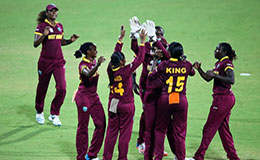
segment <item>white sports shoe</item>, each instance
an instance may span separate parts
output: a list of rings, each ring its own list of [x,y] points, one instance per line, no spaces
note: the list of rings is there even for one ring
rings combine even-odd
[[[94,159],[90,159],[93,160],[101,160],[98,158],[92,158]]]
[[[53,123],[54,126],[61,126],[62,124],[60,120],[59,121],[59,116],[55,115],[51,115],[47,118]]]
[[[140,154],[144,154],[145,148],[145,143],[143,143],[138,146],[138,150]]]
[[[43,125],[45,121],[44,117],[44,113],[43,112],[41,113],[36,113],[36,120],[39,124]]]

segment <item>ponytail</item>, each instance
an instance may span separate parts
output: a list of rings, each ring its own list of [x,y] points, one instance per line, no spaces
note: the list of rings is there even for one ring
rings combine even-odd
[[[43,11],[42,11],[38,14],[37,21],[38,25],[39,24],[43,22],[44,22],[47,17],[46,12],[44,9]]]
[[[95,46],[95,44],[91,42],[84,42],[86,43],[82,44],[78,50],[76,50],[74,55],[77,59],[78,58],[82,57],[82,54],[87,55],[87,52],[90,48],[90,46]]]
[[[226,56],[228,56],[231,61],[238,59],[237,58],[235,51],[235,49],[234,51],[229,43],[222,42],[224,43],[220,43],[219,45],[223,48],[223,51],[226,51]]]
[[[76,50],[74,56],[77,58],[81,58],[82,56],[82,52],[79,48],[79,50]]]

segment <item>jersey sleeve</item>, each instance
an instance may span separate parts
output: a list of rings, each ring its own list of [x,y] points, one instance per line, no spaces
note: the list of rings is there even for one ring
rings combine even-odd
[[[90,71],[90,64],[88,63],[81,63],[79,66],[79,73],[82,74],[83,70],[83,69],[87,69],[85,70]]]
[[[192,76],[196,75],[195,74],[195,71],[192,64],[188,61],[186,62],[188,62],[188,66],[190,69],[189,75]]]
[[[162,50],[164,56],[167,60],[170,59],[170,56],[165,48],[161,42],[162,41],[157,40],[155,46]]]
[[[115,47],[114,52],[121,52],[123,45],[123,43],[118,40]]]
[[[34,34],[39,35],[41,35],[39,36],[43,35],[44,27],[42,24],[41,22],[40,25],[39,23],[35,30]]]
[[[137,39],[132,39],[131,42],[131,48],[132,50],[135,54],[136,56],[138,53],[138,44]]]
[[[234,67],[232,62],[231,61],[227,61],[224,65],[223,67],[224,71],[227,71],[229,69],[234,70]]]
[[[142,44],[141,44],[138,49],[138,53],[137,55],[131,63],[127,65],[128,69],[128,71],[126,73],[128,76],[130,72],[131,74],[141,65],[144,60],[145,54],[145,46]]]

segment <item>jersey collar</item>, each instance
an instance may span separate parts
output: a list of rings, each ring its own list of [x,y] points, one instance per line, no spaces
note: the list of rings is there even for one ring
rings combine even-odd
[[[222,62],[224,60],[230,58],[227,56],[223,56],[225,57],[221,58],[220,62]]]
[[[85,57],[83,57],[83,61],[90,63],[91,63],[91,61]]]
[[[179,60],[176,58],[170,58],[170,61],[174,61],[175,62]]]
[[[120,69],[122,67],[118,66],[120,67],[114,68],[113,67],[112,71],[116,71]]]
[[[54,27],[55,27],[58,22],[56,21],[55,20],[55,25],[52,25],[48,19],[46,17],[45,22]]]

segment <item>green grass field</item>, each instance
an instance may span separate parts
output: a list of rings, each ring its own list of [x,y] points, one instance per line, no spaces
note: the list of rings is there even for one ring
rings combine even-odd
[[[211,69],[215,62],[213,52],[217,44],[224,41],[229,42],[237,52],[238,60],[234,62],[235,68],[236,81],[233,90],[236,96],[236,104],[232,111],[230,125],[238,154],[242,160],[248,159],[260,160],[260,142],[259,138],[260,132],[260,102],[259,62],[260,54],[259,48],[260,36],[260,14],[259,10],[260,0],[210,0],[171,0],[153,1],[145,0],[141,1],[133,0],[125,1],[113,0],[109,1],[105,0],[76,0],[72,1],[66,0],[49,1],[23,0],[0,0],[0,15],[1,19],[0,32],[1,37],[0,48],[0,160],[29,160],[33,159],[48,160],[74,160],[76,156],[75,140],[77,125],[77,118],[76,105],[71,102],[72,94],[79,84],[77,67],[80,60],[73,57],[74,52],[83,42],[92,41],[96,43],[100,55],[104,55],[107,60],[99,69],[100,75],[98,90],[104,109],[107,110],[108,96],[108,79],[106,73],[106,68],[108,61],[118,37],[121,23],[125,25],[127,33],[123,50],[129,63],[132,59],[132,53],[130,48],[129,29],[129,19],[136,15],[142,23],[149,18],[154,21],[156,25],[161,25],[165,30],[165,36],[169,42],[178,41],[183,44],[186,55],[191,62],[201,61],[203,69]],[[80,34],[80,39],[71,45],[63,47],[64,56],[67,62],[66,67],[67,95],[61,110],[60,118],[63,124],[62,128],[54,127],[50,121],[42,125],[38,125],[35,120],[35,112],[34,105],[37,82],[37,63],[41,47],[33,48],[34,31],[37,25],[36,20],[37,15],[48,3],[54,3],[60,8],[57,20],[63,24],[65,31],[65,38],[69,38],[74,33]],[[188,80],[187,95],[189,103],[188,124],[186,143],[187,158],[193,156],[201,141],[203,124],[205,124],[211,103],[212,82],[206,83],[198,74]],[[144,157],[139,154],[135,146],[138,134],[139,120],[142,109],[140,98],[135,96],[136,109],[134,126],[128,154],[129,160],[140,160]],[[210,145],[205,158],[213,160],[220,159],[227,159],[218,134],[217,134]],[[52,78],[45,102],[45,119],[49,114],[50,104],[55,92],[55,84]],[[167,140],[165,140],[165,149],[169,154],[164,160],[172,160],[174,156],[171,152]],[[94,129],[92,119],[89,126],[90,139]],[[239,73],[251,73],[251,77],[242,77]],[[117,160],[118,150],[116,145],[113,158]],[[103,151],[103,147],[98,155],[101,159]],[[138,71],[138,78],[141,70],[140,67]]]

